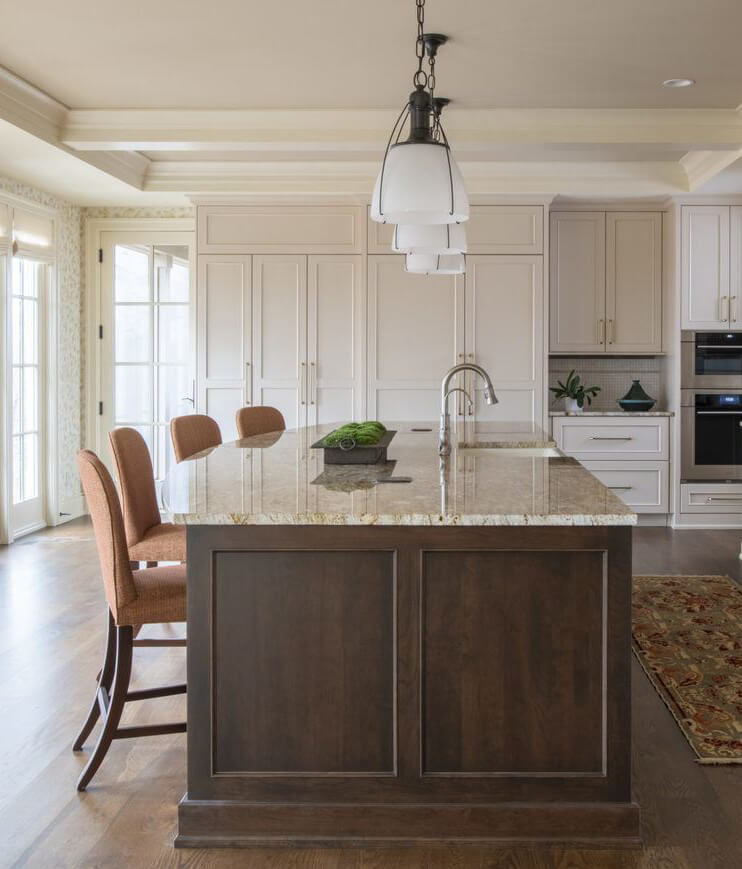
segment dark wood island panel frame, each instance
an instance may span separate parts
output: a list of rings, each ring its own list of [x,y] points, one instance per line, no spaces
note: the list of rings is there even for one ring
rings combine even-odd
[[[188,527],[188,784],[179,811],[177,846],[358,845],[442,842],[555,842],[613,846],[639,845],[639,807],[631,800],[630,671],[631,526],[352,526],[194,525]]]

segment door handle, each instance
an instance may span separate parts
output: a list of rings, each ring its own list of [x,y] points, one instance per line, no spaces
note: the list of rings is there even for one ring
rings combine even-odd
[[[316,405],[317,387],[317,375],[315,362],[310,362],[310,402],[312,405]]]
[[[727,322],[728,319],[728,297],[725,295],[721,297],[721,322]],[[724,316],[726,309],[727,316]]]
[[[246,372],[245,389],[245,394],[246,406],[251,405],[252,401],[252,388],[251,367],[250,362],[246,362],[245,365]]]
[[[607,319],[607,327],[606,331],[607,335],[607,343],[612,345],[613,341],[613,319]]]
[[[468,387],[467,391],[470,395],[473,394],[473,373],[469,372],[469,378]],[[468,415],[470,416],[474,414],[474,403],[473,401],[468,404]],[[474,353],[469,353],[468,358],[469,362],[474,362]]]
[[[300,400],[302,405],[306,404],[305,386],[306,378],[306,362],[301,362],[300,370],[299,375],[299,386]]]
[[[737,295],[730,296],[730,320],[737,323]]]
[[[605,344],[605,323],[603,319],[598,319],[598,344]]]

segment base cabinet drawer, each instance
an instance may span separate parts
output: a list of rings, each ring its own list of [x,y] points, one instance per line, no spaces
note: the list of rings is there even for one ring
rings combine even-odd
[[[734,513],[742,513],[742,483],[681,483],[681,513],[702,513],[711,514]]]
[[[596,418],[554,417],[554,434],[558,447],[567,454],[581,460],[609,461],[613,459],[626,460],[667,460],[669,456],[669,432],[668,419],[649,417],[625,421],[621,418]]]
[[[586,461],[582,464],[607,487],[638,513],[667,513],[669,508],[669,463],[664,461],[648,462],[634,462],[626,461],[616,462]]]

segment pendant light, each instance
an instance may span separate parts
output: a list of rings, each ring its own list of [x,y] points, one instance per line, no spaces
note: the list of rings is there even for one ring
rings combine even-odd
[[[405,260],[405,271],[415,274],[434,275],[456,275],[465,273],[465,255],[460,253],[446,255],[424,254],[407,254]]]
[[[392,250],[397,253],[426,254],[447,254],[466,253],[467,247],[465,228],[463,224],[447,224],[425,225],[400,224],[395,227],[392,244]]]
[[[374,189],[371,207],[371,218],[376,222],[410,225],[429,225],[459,223],[469,218],[469,202],[460,170],[453,157],[440,118],[440,111],[435,111],[435,60],[438,49],[448,38],[440,34],[424,34],[424,0],[416,0],[418,33],[416,43],[417,69],[413,77],[414,90],[394,125],[387,144],[382,164]],[[423,71],[423,61],[427,54],[430,72]],[[409,126],[407,139],[401,138],[407,124]]]

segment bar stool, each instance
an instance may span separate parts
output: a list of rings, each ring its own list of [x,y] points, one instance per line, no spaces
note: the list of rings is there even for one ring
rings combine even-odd
[[[132,569],[138,569],[140,562],[146,562],[148,568],[159,562],[170,561],[184,562],[186,558],[186,536],[184,527],[162,522],[156,495],[154,475],[149,451],[142,435],[134,429],[123,427],[109,432],[109,440],[115,461],[120,488],[127,545]]]
[[[119,727],[121,714],[127,702],[186,693],[186,684],[180,684],[134,691],[129,690],[134,646],[140,643],[148,645],[174,645],[177,641],[164,640],[134,641],[134,627],[145,624],[186,621],[186,569],[184,565],[166,566],[132,571],[128,554],[122,513],[114,483],[107,469],[92,451],[82,450],[77,458],[81,482],[92,520],[108,608],[108,631],[103,664],[97,682],[97,688],[86,720],[73,744],[73,751],[79,751],[101,715],[103,723],[95,748],[78,780],[77,790],[84,790],[98,769],[114,739],[185,732],[186,722]]]
[[[170,424],[171,436],[177,463],[208,448],[220,445],[222,441],[221,433],[217,422],[209,416],[200,414],[191,414],[173,418]]]
[[[286,427],[283,415],[278,409],[270,406],[256,406],[252,407],[243,407],[236,412],[236,425],[239,439],[247,438],[252,436],[280,431],[284,431]]]

